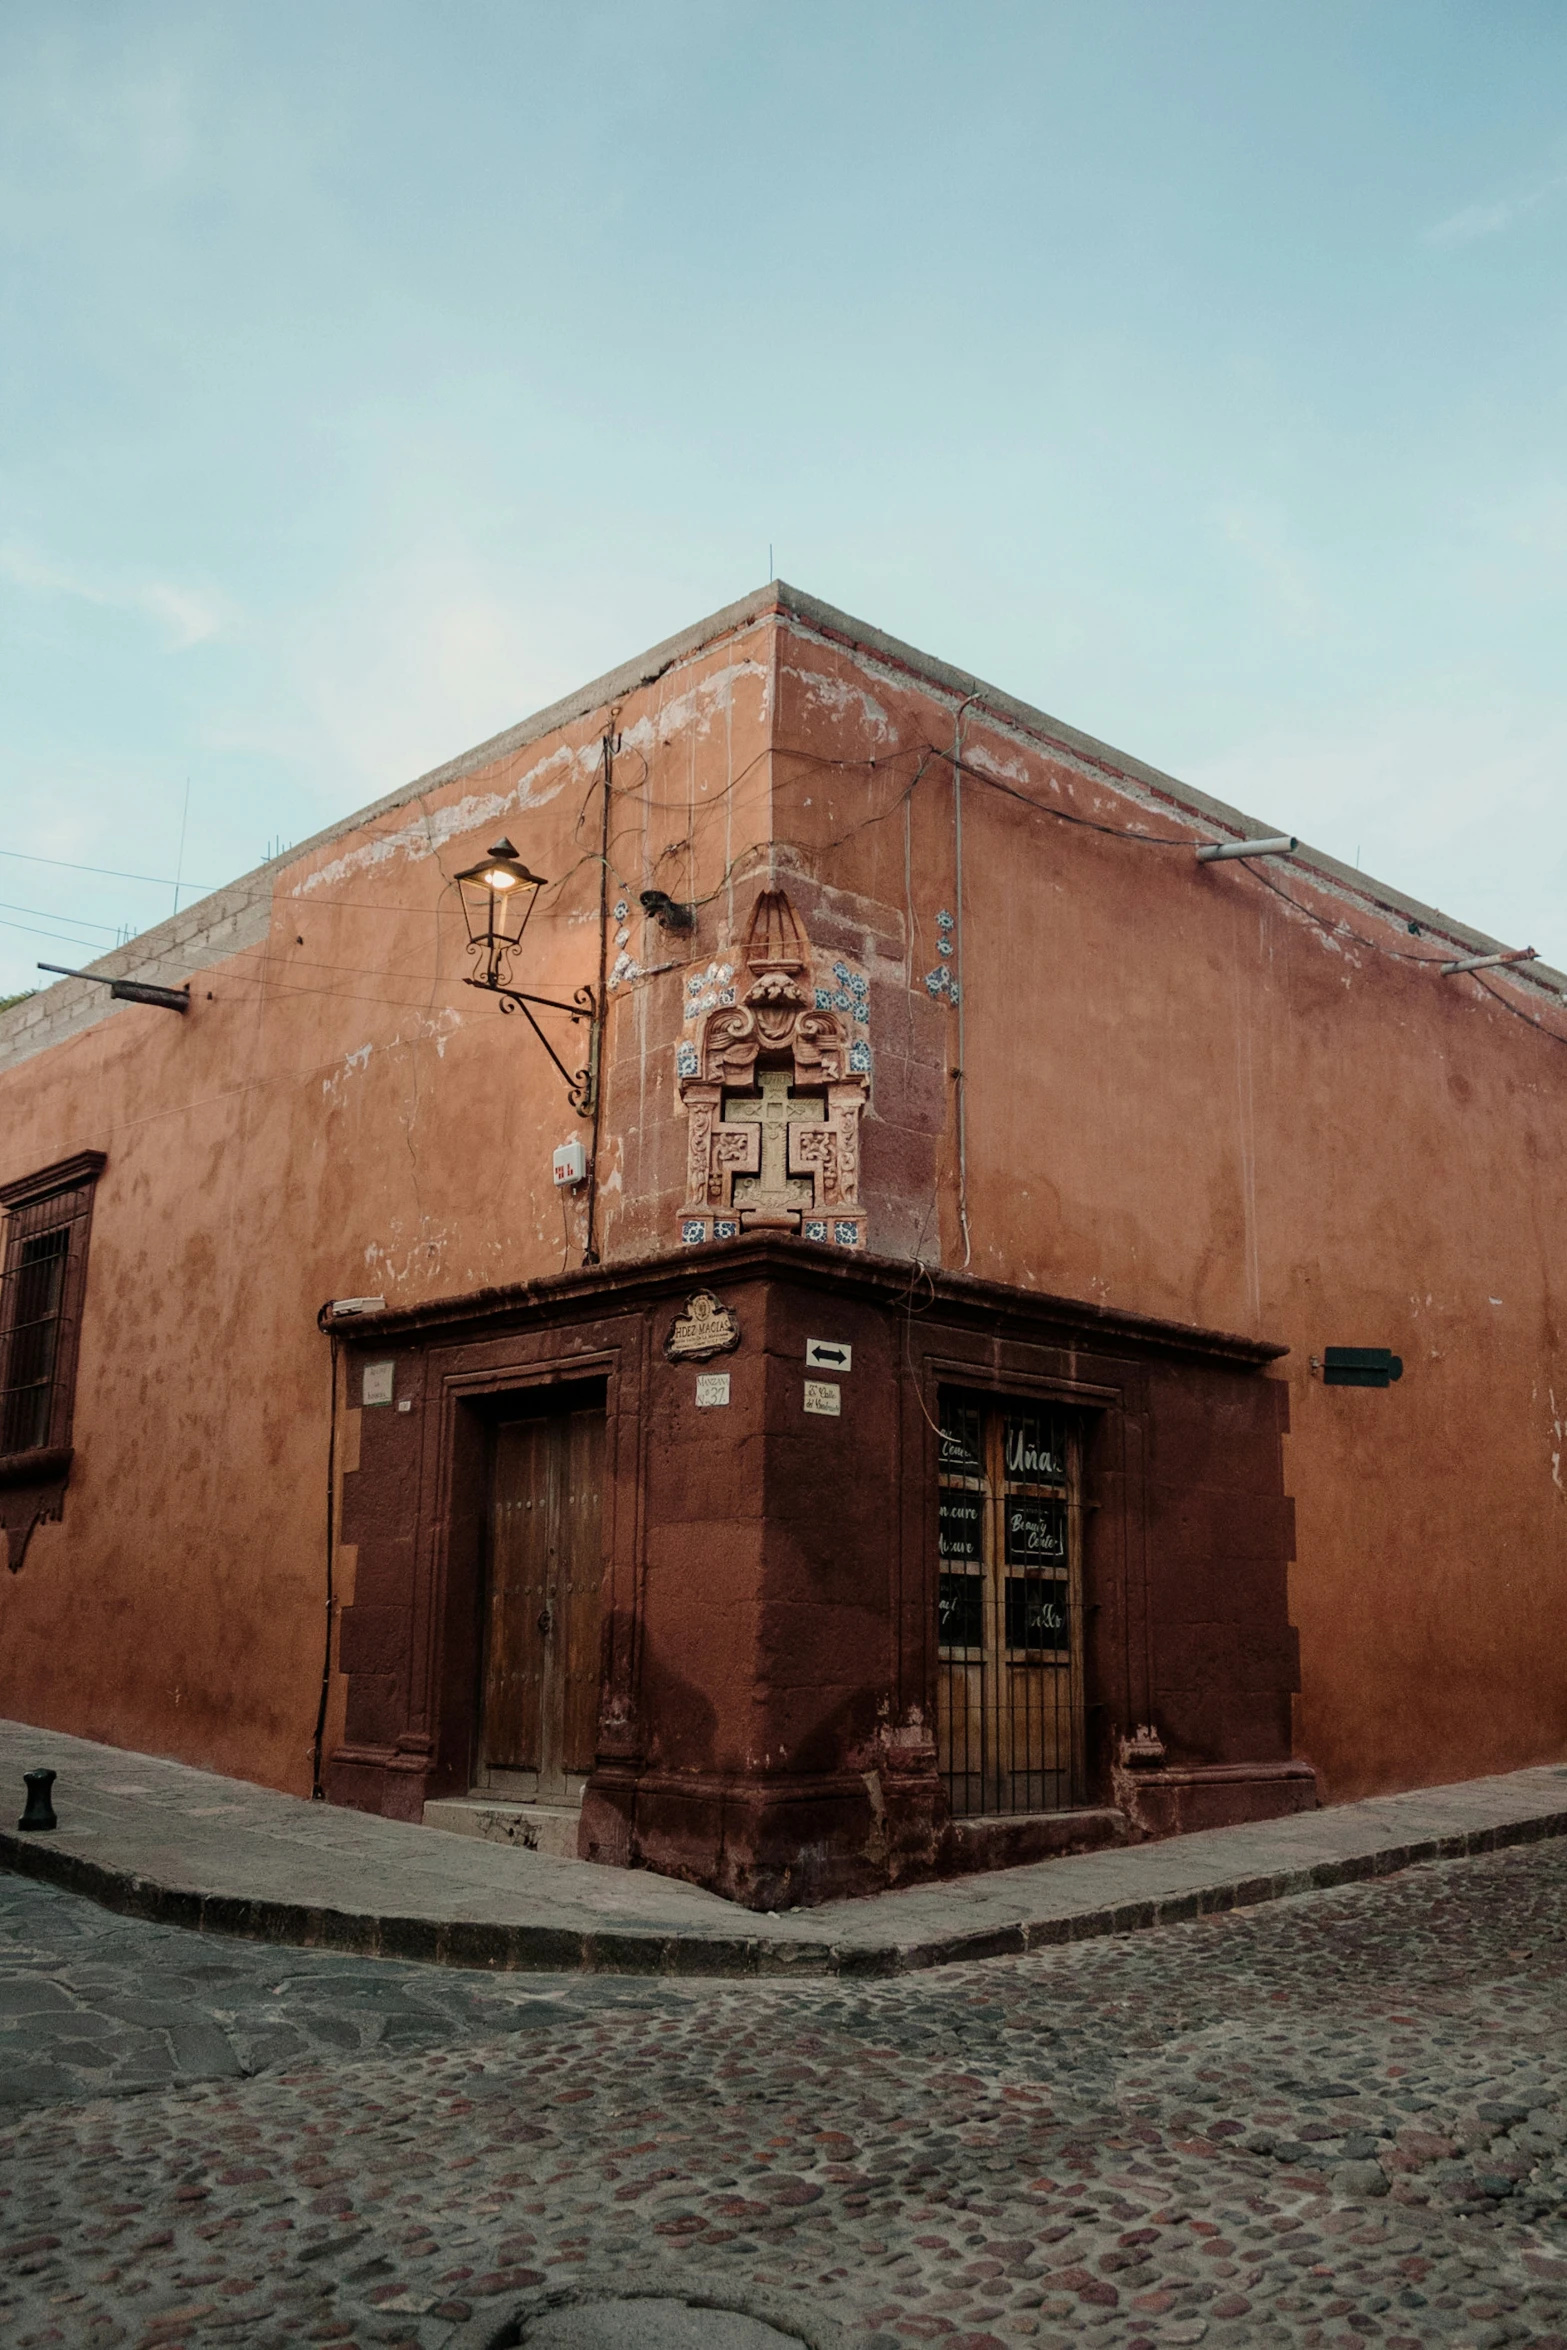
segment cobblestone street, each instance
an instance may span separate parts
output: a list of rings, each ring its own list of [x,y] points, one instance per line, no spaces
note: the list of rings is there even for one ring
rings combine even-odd
[[[37,1883],[0,1878],[2,2336],[8,2345],[245,2345],[476,2346],[561,2292],[664,2291],[702,2297],[855,2346],[1241,2343],[1567,2346],[1567,2046],[1563,1999],[1567,1843],[1556,1840],[1129,1937],[880,1982],[727,1983],[468,1973],[220,1941],[120,1919]]]

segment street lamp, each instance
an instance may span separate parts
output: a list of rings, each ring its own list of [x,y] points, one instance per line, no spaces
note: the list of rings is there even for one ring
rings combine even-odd
[[[547,884],[526,866],[509,840],[502,837],[480,862],[456,876],[474,967],[466,982],[498,996],[503,1014],[520,1008],[565,1082],[572,1105],[584,1116],[593,1111],[598,1075],[600,1024],[595,992],[589,985],[577,989],[570,1003],[521,991],[510,984],[512,959],[517,952],[538,895]],[[570,1020],[589,1022],[589,1065],[572,1076],[533,1015],[534,1005],[564,1013]]]

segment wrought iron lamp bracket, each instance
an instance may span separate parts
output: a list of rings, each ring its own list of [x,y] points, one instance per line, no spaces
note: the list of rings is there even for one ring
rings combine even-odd
[[[599,1071],[601,1018],[595,990],[586,985],[577,989],[570,1003],[521,991],[500,983],[495,977],[469,975],[465,983],[498,997],[503,1015],[521,1010],[564,1082],[572,1106],[583,1116],[591,1115],[595,1105]],[[587,1065],[573,1074],[557,1052],[534,1015],[533,1005],[565,1014],[572,1022],[589,1022],[589,1052]]]

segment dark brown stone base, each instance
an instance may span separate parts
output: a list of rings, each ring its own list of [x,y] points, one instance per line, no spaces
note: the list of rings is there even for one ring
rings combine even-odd
[[[379,1816],[417,1824],[421,1820],[432,1777],[427,1757],[404,1757],[395,1753],[340,1749],[328,1760],[323,1773],[323,1791],[328,1801]]]
[[[1137,1769],[1117,1772],[1117,1795],[1135,1829],[1152,1838],[1269,1820],[1318,1807],[1319,1794],[1315,1772],[1306,1761]]]
[[[769,1781],[717,1775],[682,1775],[600,1769],[590,1782],[583,1801],[578,1857],[611,1865],[647,1868],[703,1886],[747,1908],[769,1911],[877,1892],[938,1873],[937,1784],[849,1773]]]

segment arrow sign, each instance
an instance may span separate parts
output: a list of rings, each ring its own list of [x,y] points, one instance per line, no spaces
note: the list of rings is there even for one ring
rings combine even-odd
[[[852,1345],[810,1338],[806,1343],[805,1360],[808,1367],[847,1372],[852,1368]]]

